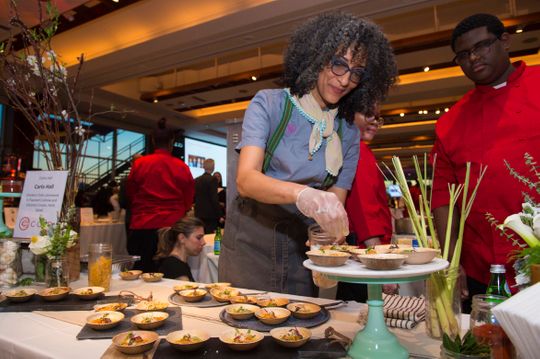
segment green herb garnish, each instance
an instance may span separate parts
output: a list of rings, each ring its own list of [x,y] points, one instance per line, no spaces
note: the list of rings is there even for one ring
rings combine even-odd
[[[478,343],[476,339],[469,329],[462,339],[458,334],[453,341],[445,332],[443,338],[443,347],[447,350],[455,353],[459,353],[469,355],[485,356],[488,357],[490,356],[490,349],[488,345]]]

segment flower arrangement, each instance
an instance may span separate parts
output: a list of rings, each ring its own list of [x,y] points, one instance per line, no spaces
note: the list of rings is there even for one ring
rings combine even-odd
[[[442,338],[444,333],[454,339],[459,333],[459,324],[457,316],[460,310],[459,293],[456,295],[458,287],[460,260],[465,223],[473,204],[480,184],[487,169],[486,165],[480,167],[477,181],[473,188],[470,182],[470,174],[471,164],[467,162],[465,180],[463,184],[449,184],[449,211],[444,242],[442,247],[437,235],[432,212],[431,199],[432,195],[428,187],[427,155],[425,154],[422,166],[417,156],[413,156],[413,161],[421,193],[418,209],[416,207],[408,187],[406,178],[399,157],[392,157],[393,171],[385,164],[384,165],[401,190],[405,204],[413,224],[413,230],[421,247],[435,248],[441,250],[443,259],[451,262],[446,272],[438,272],[431,275],[427,282],[427,293],[426,327],[430,335],[435,338]],[[450,258],[450,248],[453,214],[460,200],[459,211],[459,223],[457,237],[452,255]],[[432,175],[436,172],[436,155],[432,167]],[[456,303],[454,296],[458,298]]]
[[[492,214],[488,213],[486,215],[487,220],[494,226],[500,230],[502,235],[512,242],[518,249],[511,254],[511,260],[515,258],[514,268],[516,271],[516,285],[523,286],[530,284],[531,265],[540,264],[540,204],[530,194],[523,192],[524,201],[522,204],[522,211],[509,216],[504,220],[503,224],[499,224]],[[505,160],[505,164],[511,175],[524,185],[530,190],[535,192],[540,196],[540,167],[529,153],[524,153],[524,159],[525,163],[529,168],[529,172],[533,174],[533,179],[519,173]],[[511,229],[514,233],[510,233],[506,230]],[[519,238],[515,238],[514,234],[518,234]]]
[[[39,24],[31,29],[21,20],[15,0],[10,0],[11,17],[10,22],[12,34],[6,42],[0,43],[0,84],[4,89],[13,107],[20,111],[35,131],[35,134],[26,134],[28,141],[34,145],[34,139],[39,139],[38,144],[49,170],[68,170],[68,177],[60,219],[65,216],[74,203],[77,189],[77,181],[82,170],[82,159],[86,149],[87,132],[78,109],[78,95],[77,84],[84,57],[80,56],[73,76],[69,76],[65,64],[51,46],[51,40],[57,29],[59,22],[59,13],[51,3],[47,2],[43,10],[43,1],[36,1],[39,13]]]
[[[65,255],[67,250],[75,245],[78,237],[77,232],[73,231],[69,221],[59,221],[55,223],[49,223],[42,217],[40,217],[40,235],[32,236],[29,248],[36,255],[45,255],[49,258],[61,257]]]

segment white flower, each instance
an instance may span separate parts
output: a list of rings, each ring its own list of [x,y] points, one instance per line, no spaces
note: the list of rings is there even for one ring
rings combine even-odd
[[[78,233],[72,230],[70,230],[69,237],[69,239],[67,243],[67,248],[69,248],[73,247],[76,243],[78,238]]]
[[[540,214],[536,214],[533,219],[533,229],[534,235],[538,238],[540,238]]]
[[[507,217],[502,225],[498,227],[502,229],[505,228],[509,228],[518,234],[530,247],[534,247],[540,244],[540,237],[536,235],[535,231],[527,224],[523,223],[522,218],[527,218],[531,217],[531,222],[533,221],[532,216],[522,213],[516,213],[518,214],[513,214]],[[538,218],[536,222],[540,221]],[[540,225],[538,222],[536,226]]]
[[[54,51],[52,50],[50,50],[46,52],[47,57],[49,61],[54,62],[55,58],[56,60],[56,55]]]
[[[27,63],[32,67],[34,67],[37,63],[37,57],[34,55],[28,55],[26,59]]]
[[[49,248],[50,244],[50,238],[47,236],[32,236],[31,238],[31,242],[29,246],[30,249],[34,254],[39,255],[46,254]]]
[[[87,131],[82,127],[84,126],[76,126],[75,128],[75,132],[81,137],[83,137],[85,132]]]

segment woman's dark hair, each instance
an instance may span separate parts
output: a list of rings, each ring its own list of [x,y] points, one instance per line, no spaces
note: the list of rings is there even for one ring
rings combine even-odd
[[[462,20],[454,29],[452,34],[451,45],[453,51],[455,52],[455,43],[457,38],[470,31],[474,29],[486,26],[488,32],[494,34],[498,39],[505,32],[505,28],[503,24],[500,19],[493,15],[482,13],[478,13],[470,16]]]
[[[333,12],[323,14],[309,20],[298,28],[292,36],[284,56],[284,72],[283,79],[286,86],[290,88],[291,93],[300,97],[310,92],[316,85],[320,72],[328,65],[335,54],[344,55],[351,47],[353,62],[366,61],[365,72],[358,86],[339,101],[339,115],[352,124],[355,112],[368,113],[373,109],[375,104],[383,101],[390,87],[395,81],[397,74],[397,69],[393,52],[388,41],[378,26],[367,20],[345,12]]]
[[[183,234],[185,237],[189,237],[198,227],[204,227],[203,221],[195,217],[187,216],[176,222],[170,227],[165,227],[158,230],[158,236],[159,238],[157,252],[154,258],[156,260],[164,258],[170,255],[176,244],[179,234]]]

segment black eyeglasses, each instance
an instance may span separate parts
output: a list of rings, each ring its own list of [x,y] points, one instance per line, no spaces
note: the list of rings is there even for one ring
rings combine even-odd
[[[367,124],[371,125],[375,125],[379,127],[382,127],[384,124],[384,118],[380,116],[371,116],[369,117],[365,117],[365,120]]]
[[[350,72],[350,81],[356,84],[360,82],[363,76],[365,71],[365,67],[358,67],[350,68],[346,62],[342,58],[334,56],[330,63],[330,68],[333,74],[337,76],[341,76],[347,74],[345,73]]]
[[[476,56],[484,56],[489,53],[491,46],[500,38],[493,38],[491,39],[487,39],[479,42],[474,45],[471,49],[458,52],[453,59],[453,62],[459,65],[463,65],[467,61],[469,60],[471,55],[473,54]]]

